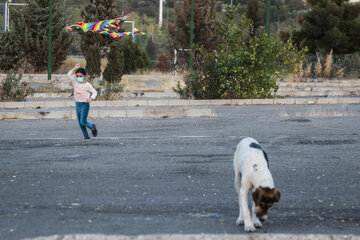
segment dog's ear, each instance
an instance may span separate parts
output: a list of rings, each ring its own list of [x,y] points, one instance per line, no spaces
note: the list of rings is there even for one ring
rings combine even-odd
[[[281,199],[280,198],[281,195],[278,189],[274,189],[274,201],[277,202]]]
[[[262,188],[256,188],[256,189],[252,194],[253,201],[256,203],[257,206],[260,201],[264,193],[264,192]]]

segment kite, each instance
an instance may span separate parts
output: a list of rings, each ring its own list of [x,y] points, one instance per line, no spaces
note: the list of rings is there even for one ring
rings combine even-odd
[[[120,37],[132,35],[137,34],[146,34],[142,32],[135,28],[133,32],[122,32],[122,33],[114,31],[116,29],[120,29],[121,27],[121,23],[126,19],[130,17],[130,14],[127,14],[126,16],[113,19],[96,22],[85,23],[84,20],[82,22],[78,22],[68,27],[67,28],[68,31],[72,32],[74,27],[76,29],[81,29],[85,32],[89,32],[88,31],[96,33],[101,34],[109,35],[114,38],[120,38]]]

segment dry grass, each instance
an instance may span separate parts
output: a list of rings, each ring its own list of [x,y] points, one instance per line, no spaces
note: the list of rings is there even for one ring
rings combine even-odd
[[[334,62],[333,57],[333,50],[331,50],[329,54],[325,56],[324,60],[318,53],[316,53],[317,61],[315,64],[313,72],[312,73],[313,63],[305,61],[304,62],[300,64],[300,70],[297,74],[293,74],[290,79],[290,80],[294,82],[305,81],[310,78],[321,78],[326,79],[339,78],[343,78],[345,69],[340,67],[339,62]]]
[[[331,50],[329,54],[325,57],[325,61],[324,65],[323,76],[326,78],[330,78],[332,74],[333,57],[332,56],[333,50]]]
[[[317,52],[316,54],[317,58],[317,62],[315,66],[315,77],[321,77],[322,75],[323,68],[322,67],[321,60]]]
[[[84,57],[78,56],[68,56],[68,57],[64,62],[54,73],[59,74],[65,74],[77,64],[80,64],[80,66],[85,67],[86,67],[86,61]],[[107,64],[107,59],[102,59],[101,62],[101,69],[103,72]]]

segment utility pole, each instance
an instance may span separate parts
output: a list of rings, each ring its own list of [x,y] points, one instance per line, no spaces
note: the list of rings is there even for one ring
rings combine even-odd
[[[190,26],[191,24],[190,35],[190,68],[192,71],[193,67],[193,62],[192,49],[194,34],[194,0],[191,0],[191,21]]]
[[[49,20],[48,43],[48,80],[51,80],[52,68],[51,70],[52,60],[52,0],[49,0]]]
[[[163,22],[163,0],[159,0],[159,23],[161,29]]]

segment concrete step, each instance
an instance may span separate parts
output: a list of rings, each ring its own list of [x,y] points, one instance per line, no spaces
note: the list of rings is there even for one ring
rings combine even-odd
[[[91,108],[89,112],[89,118],[95,119],[114,118],[173,118],[196,117],[211,117],[215,116],[214,110],[211,108],[172,108],[168,109],[160,108],[131,109],[121,108]],[[75,108],[52,108],[50,109],[32,109],[10,110],[0,110],[0,120],[19,120],[42,119],[73,119],[73,120],[77,118]]]
[[[318,82],[287,82],[285,81],[279,82],[279,86],[280,88],[283,87],[360,87],[360,79],[354,79],[352,80],[330,80]]]
[[[303,104],[310,102],[317,104],[360,104],[360,97],[307,97],[305,98],[286,98],[264,99],[232,99],[210,100],[189,100],[169,99],[147,100],[129,100],[107,101],[95,101],[91,103],[91,108],[120,108],[143,107],[161,107],[165,108],[178,107],[187,107],[189,108],[199,106],[225,106],[248,105],[266,105]],[[35,109],[39,110],[43,109],[60,108],[75,108],[75,102],[67,100],[65,101],[38,101],[16,102],[0,102],[0,110],[29,109]]]
[[[288,97],[324,97],[347,96],[360,96],[360,88],[359,90],[349,91],[312,91],[290,90],[286,90],[288,91],[281,90],[276,93],[277,96]]]

